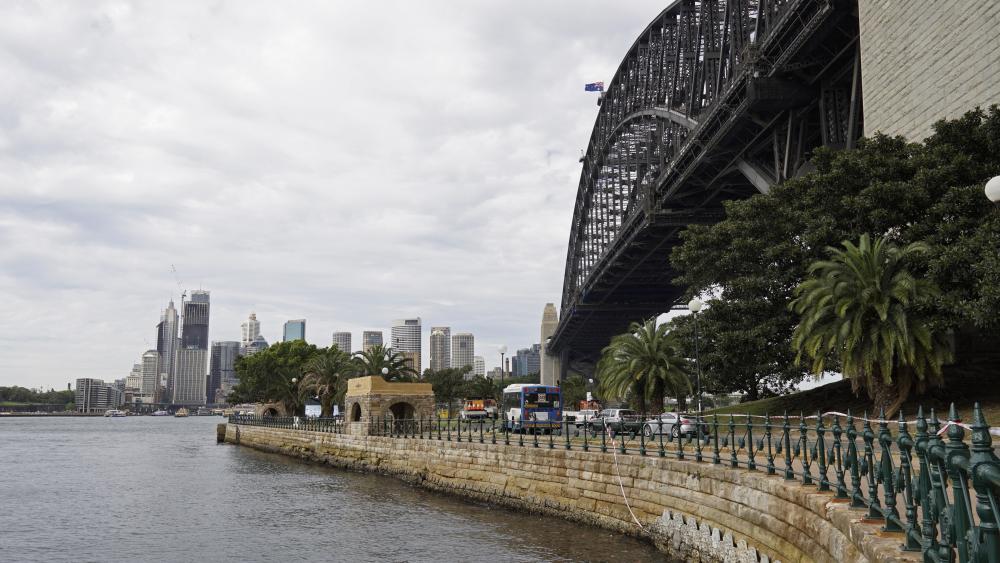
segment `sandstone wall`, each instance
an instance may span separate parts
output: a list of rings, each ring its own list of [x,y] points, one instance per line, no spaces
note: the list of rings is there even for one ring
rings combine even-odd
[[[993,0],[951,0],[946,2],[923,0],[859,0],[865,134],[870,135],[876,131],[903,135],[912,141],[919,141],[930,135],[933,122],[943,118],[955,118],[977,106],[987,107],[1000,101],[1000,41],[995,37],[1000,24],[1000,2]]]
[[[224,435],[227,442],[314,460],[340,467],[397,475],[427,488],[454,493],[484,501],[564,517],[653,540],[661,550],[681,559],[699,561],[890,561],[899,559],[899,538],[880,539],[875,526],[862,524],[859,512],[849,511],[846,504],[833,501],[831,493],[817,493],[815,487],[784,481],[780,476],[653,456],[617,455],[622,485],[642,529],[635,524],[625,504],[616,474],[615,458],[609,453],[556,449],[496,445],[463,442],[342,435],[229,424]]]

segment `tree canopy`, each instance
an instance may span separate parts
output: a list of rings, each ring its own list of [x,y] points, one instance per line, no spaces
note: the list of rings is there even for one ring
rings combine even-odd
[[[307,373],[306,368],[312,360],[322,354],[322,350],[301,340],[294,340],[275,344],[252,355],[241,357],[236,361],[235,368],[239,381],[229,396],[230,402],[280,402],[291,412],[298,412],[304,403],[298,384]]]

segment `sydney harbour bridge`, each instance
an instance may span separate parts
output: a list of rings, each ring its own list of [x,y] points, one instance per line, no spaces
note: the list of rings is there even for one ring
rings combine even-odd
[[[599,102],[600,109],[584,156],[569,239],[559,325],[547,346],[548,354],[561,357],[563,369],[588,372],[612,336],[625,331],[629,323],[662,314],[681,298],[685,288],[675,286],[668,256],[686,225],[715,222],[723,217],[722,201],[768,191],[771,186],[811,170],[810,151],[821,146],[849,149],[863,132],[858,8],[856,0],[677,0],[657,16],[632,44]]]

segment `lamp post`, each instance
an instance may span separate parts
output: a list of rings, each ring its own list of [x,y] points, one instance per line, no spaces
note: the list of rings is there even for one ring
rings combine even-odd
[[[291,380],[293,391],[293,398],[295,407],[293,411],[292,415],[295,416],[297,410],[299,399],[299,395],[297,386],[298,378],[294,377]]]
[[[696,296],[688,303],[688,307],[694,315],[695,335],[696,369],[696,383],[697,403],[698,415],[700,419],[702,411],[702,400],[700,376],[699,329],[698,328],[698,314],[704,304]],[[700,423],[696,426],[700,429]]]
[[[503,390],[503,385],[505,366],[505,354],[507,353],[507,349],[506,345],[501,345],[498,349],[501,358],[500,367],[500,372],[501,394]]]
[[[985,186],[985,194],[987,198],[999,208],[1000,208],[1000,176],[997,176],[990,179]]]

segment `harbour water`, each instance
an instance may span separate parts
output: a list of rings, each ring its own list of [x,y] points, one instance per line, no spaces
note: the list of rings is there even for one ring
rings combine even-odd
[[[36,418],[0,418],[0,561],[242,561],[451,561],[484,560],[495,562],[546,561],[665,561],[664,557],[648,544],[589,526],[477,504],[424,490],[388,477],[343,471],[236,446],[215,444],[215,427],[220,417]]]

